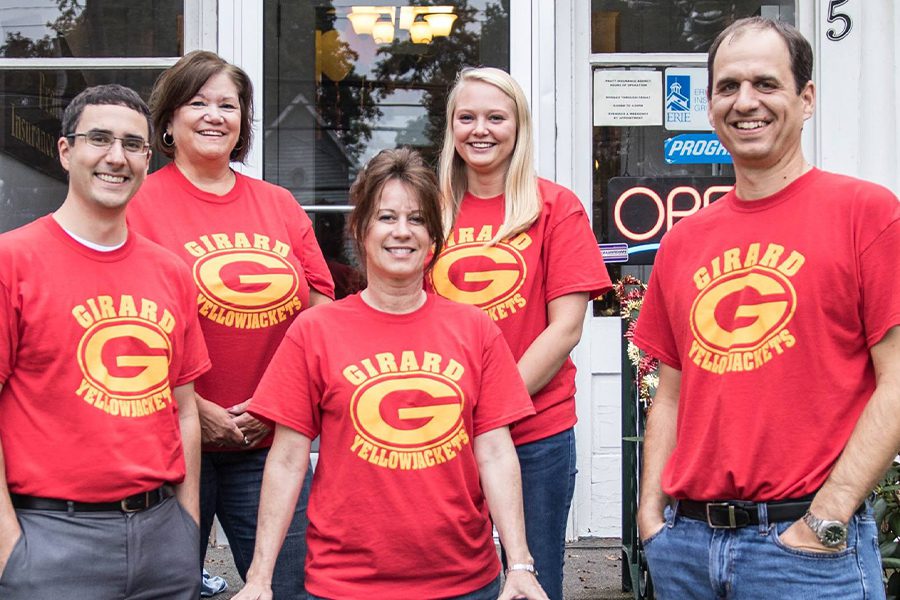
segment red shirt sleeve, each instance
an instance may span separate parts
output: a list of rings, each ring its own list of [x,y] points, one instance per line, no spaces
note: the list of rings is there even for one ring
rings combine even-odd
[[[648,354],[657,358],[669,366],[681,370],[682,366],[679,349],[666,306],[666,296],[664,289],[663,274],[668,271],[665,265],[666,247],[665,238],[657,254],[654,268],[651,274],[646,294],[637,320],[633,341],[636,345]]]
[[[886,271],[886,266],[900,264],[900,204],[898,204],[893,222],[883,231],[863,250],[860,260],[860,286],[862,302],[861,312],[866,333],[866,341],[869,347],[878,343],[892,327],[900,325],[900,278]]]
[[[12,372],[16,359],[16,352],[18,344],[18,329],[16,315],[11,300],[11,292],[5,283],[0,280],[0,385],[4,384]]]
[[[212,368],[206,343],[202,332],[196,307],[197,289],[188,270],[179,263],[180,270],[183,275],[185,292],[183,306],[183,312],[185,320],[185,327],[183,343],[183,350],[181,370],[173,383],[173,388],[195,380]]]
[[[593,299],[611,289],[612,285],[597,242],[584,209],[577,197],[570,191],[562,188],[553,202],[553,211],[548,224],[543,247],[544,254],[543,258],[546,277],[546,302],[567,294],[579,292],[588,292]]]
[[[290,232],[295,253],[299,258],[304,270],[306,280],[311,288],[332,299],[335,297],[334,283],[315,235],[311,220],[302,207],[291,197],[291,201],[297,214],[298,227]]]
[[[480,389],[473,415],[473,430],[475,436],[509,424],[536,413],[512,354],[499,329],[485,316],[483,321],[487,330],[484,347]]]
[[[314,383],[311,379],[302,335],[296,335],[300,332],[296,322],[284,337],[253,395],[249,412],[266,420],[286,426],[312,439],[318,436],[321,426],[321,420],[319,403],[320,393],[314,392]]]

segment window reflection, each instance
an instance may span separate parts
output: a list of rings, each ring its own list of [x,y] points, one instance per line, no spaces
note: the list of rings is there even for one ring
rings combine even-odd
[[[446,95],[460,68],[466,65],[485,65],[509,69],[509,0],[436,0],[432,2],[377,2],[364,8],[346,0],[291,1],[265,0],[263,166],[265,179],[288,188],[303,205],[329,208],[347,206],[349,186],[364,163],[382,149],[404,145],[414,147],[435,164],[443,135]],[[338,284],[350,292],[361,283],[358,273],[349,274],[343,267],[357,265],[351,246],[344,236],[344,216],[339,212],[317,212],[311,211],[318,238]]]
[[[64,109],[75,96],[87,87],[107,83],[118,83],[134,88],[146,101],[160,70],[43,70],[0,70],[0,207],[0,231],[6,231],[22,225],[56,209],[65,198],[67,187],[67,177],[59,162],[57,147],[57,141],[61,134],[61,118]],[[158,159],[154,159],[150,169],[156,169]]]
[[[120,0],[0,0],[0,56],[10,58],[43,57],[137,57],[180,56],[183,49],[183,0],[142,0],[138,2],[124,2]]]
[[[717,34],[737,19],[757,15],[766,16],[793,23],[795,0],[592,0],[592,53],[632,52],[706,52]]]

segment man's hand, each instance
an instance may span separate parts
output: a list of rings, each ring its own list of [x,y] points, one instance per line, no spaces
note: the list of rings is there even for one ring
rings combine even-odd
[[[249,580],[245,585],[233,598],[233,600],[272,600],[273,596],[271,585],[266,585]]]
[[[252,448],[269,434],[270,428],[260,421],[245,411],[250,406],[251,398],[241,403],[231,407],[227,411],[233,418],[233,422],[236,424],[247,441],[243,444],[246,448]]]
[[[653,509],[645,509],[643,506],[638,509],[637,520],[640,540],[644,542],[663,529],[666,523],[663,512]]]
[[[14,521],[14,526],[8,528],[4,527],[0,536],[0,576],[2,576],[10,556],[22,533],[17,521]]]
[[[801,520],[797,520],[786,530],[778,537],[784,545],[793,549],[826,554],[840,552],[844,547],[832,548],[824,546],[819,540],[817,536],[807,524]]]
[[[201,440],[203,444],[214,444],[219,446],[242,447],[244,436],[231,414],[225,409],[203,398],[196,394],[201,430]]]
[[[548,598],[538,582],[534,574],[528,571],[511,571],[507,573],[506,580],[498,600],[511,600],[516,599],[539,600],[548,600]]]

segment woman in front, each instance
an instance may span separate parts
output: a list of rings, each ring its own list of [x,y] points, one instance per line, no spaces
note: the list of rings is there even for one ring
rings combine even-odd
[[[502,333],[478,310],[423,292],[423,276],[431,249],[441,251],[442,229],[436,177],[416,153],[402,149],[381,151],[359,174],[349,193],[355,206],[348,225],[366,269],[368,285],[362,292],[299,317],[291,327],[255,393],[250,411],[276,423],[275,440],[266,466],[255,555],[246,586],[235,600],[269,599],[273,562],[289,519],[288,507],[294,502],[309,461],[311,440],[320,435],[320,456],[310,496],[306,583],[312,599],[437,599],[494,600],[500,593],[500,565],[492,540],[491,516],[506,547],[510,564],[501,598],[546,599],[535,578],[524,531],[519,469],[507,425],[534,412]]]
[[[482,308],[499,326],[512,351],[537,413],[510,427],[521,467],[526,531],[542,586],[552,600],[561,600],[566,521],[574,489],[576,466],[574,435],[575,413],[575,367],[568,355],[580,339],[587,301],[611,289],[611,283],[582,204],[570,190],[535,175],[531,119],[522,89],[507,73],[493,68],[463,69],[448,97],[446,130],[439,168],[446,246],[433,267],[428,282],[430,289],[443,297]]]
[[[235,172],[229,162],[245,160],[251,144],[252,86],[245,72],[211,52],[197,51],[187,54],[159,77],[151,96],[154,148],[174,161],[148,177],[128,208],[130,227],[176,253],[191,266],[199,292],[198,307],[201,325],[214,367],[196,382],[203,446],[201,473],[201,564],[215,514],[227,535],[238,572],[244,578],[252,558],[262,474],[272,438],[267,427],[246,411],[250,397],[289,326],[298,314],[333,297],[333,284],[308,217],[288,190]],[[291,506],[292,523],[277,566],[276,598],[305,600],[302,566],[304,562],[307,485],[303,496]]]

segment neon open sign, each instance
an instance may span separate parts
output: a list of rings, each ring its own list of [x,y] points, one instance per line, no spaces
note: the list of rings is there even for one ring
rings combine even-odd
[[[652,264],[655,252],[664,234],[668,232],[677,221],[693,214],[716,200],[733,188],[733,178],[713,177],[650,178],[615,177],[608,184],[609,227],[607,242],[623,242],[629,244],[629,264]]]

